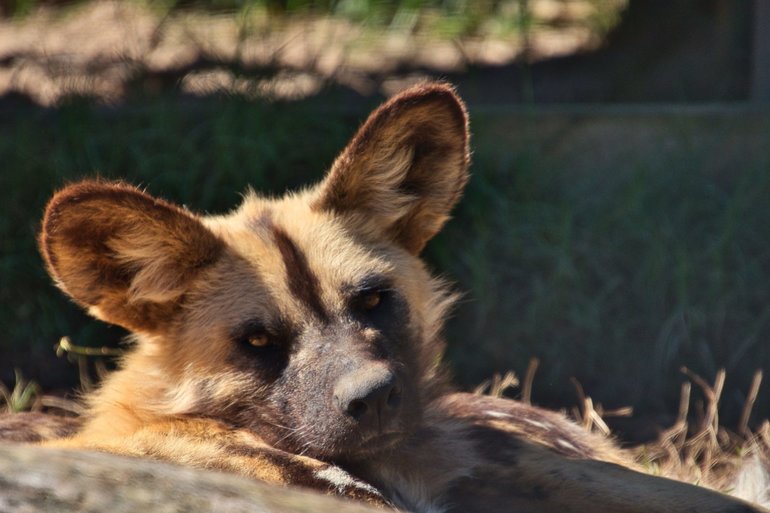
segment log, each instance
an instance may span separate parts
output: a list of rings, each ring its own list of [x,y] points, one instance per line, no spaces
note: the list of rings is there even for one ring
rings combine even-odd
[[[252,513],[370,513],[383,511],[367,505],[299,489],[265,484],[235,475],[212,471],[189,468],[150,460],[130,458],[102,453],[74,451],[12,444],[0,444],[0,510],[4,513],[106,513],[150,512],[167,513],[203,513],[207,512]]]

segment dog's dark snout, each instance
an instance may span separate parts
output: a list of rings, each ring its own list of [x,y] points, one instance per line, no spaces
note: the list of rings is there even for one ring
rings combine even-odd
[[[386,365],[369,365],[348,373],[339,380],[334,389],[334,400],[337,407],[358,422],[362,428],[382,430],[400,406],[401,400],[401,385],[397,376]]]

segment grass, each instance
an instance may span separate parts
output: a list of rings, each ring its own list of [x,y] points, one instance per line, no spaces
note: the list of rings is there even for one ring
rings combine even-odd
[[[459,0],[167,0],[153,2],[146,0],[133,0],[138,4],[145,4],[161,14],[189,10],[217,13],[236,13],[246,17],[257,13],[268,18],[274,23],[279,23],[288,16],[330,16],[365,25],[374,30],[407,33],[417,33],[443,38],[508,35],[529,32],[535,25],[561,29],[571,23],[584,27],[600,38],[620,22],[620,16],[627,4],[627,0],[585,0],[581,2],[543,2],[528,0],[482,0],[471,2]],[[21,18],[46,5],[79,5],[87,0],[11,0],[0,9],[0,13]]]
[[[707,131],[703,124],[680,125],[675,116],[658,132],[666,146],[646,142],[639,153],[603,164],[599,157],[580,164],[570,159],[558,161],[548,156],[556,150],[548,138],[498,150],[494,132],[479,126],[473,180],[453,224],[435,247],[434,259],[471,292],[448,331],[452,343],[450,352],[463,382],[476,383],[491,374],[512,368],[522,376],[529,357],[536,356],[544,363],[534,399],[557,407],[573,394],[568,378],[574,375],[593,396],[612,408],[633,404],[641,413],[675,412],[682,364],[712,378],[722,366],[730,377],[722,403],[725,419],[736,418],[755,368],[768,368],[770,351],[766,343],[770,334],[770,232],[768,203],[764,199],[770,190],[767,162],[746,160],[732,164],[710,165],[728,147],[724,137],[719,151],[709,141],[698,141],[698,133]],[[634,141],[624,141],[610,133],[597,146],[633,147]],[[602,147],[577,148],[598,153]]]
[[[729,376],[722,395],[723,418],[737,417],[755,368],[770,366],[770,214],[770,176],[766,163],[748,158],[708,167],[720,150],[693,142],[703,126],[679,126],[674,119],[666,134],[669,150],[623,158],[620,170],[593,160],[555,162],[552,140],[533,135],[536,144],[502,145],[483,129],[492,121],[477,118],[473,178],[453,222],[427,249],[431,265],[457,282],[467,295],[447,329],[451,361],[460,382],[471,387],[494,373],[514,369],[520,376],[532,355],[544,362],[535,383],[533,402],[555,406],[575,402],[570,377],[575,376],[589,395],[609,408],[633,404],[640,413],[675,413],[683,364],[710,380],[722,366]],[[235,206],[247,184],[274,194],[318,180],[362,117],[347,115],[343,105],[249,103],[232,96],[191,101],[156,97],[113,110],[74,101],[55,110],[21,108],[4,113],[0,126],[0,245],[1,305],[0,378],[10,384],[15,366],[50,391],[74,386],[78,374],[64,361],[55,359],[53,346],[65,334],[82,346],[115,345],[125,332],[89,319],[52,287],[36,252],[34,239],[44,202],[63,183],[85,176],[119,177],[146,187],[150,192],[206,212],[223,212]],[[755,417],[766,418],[770,410],[760,405]],[[634,146],[616,139],[613,144]]]
[[[17,413],[23,411],[30,410],[33,406],[40,393],[39,386],[33,381],[26,381],[19,370],[15,370],[15,383],[12,388],[8,388],[0,382],[0,413]]]

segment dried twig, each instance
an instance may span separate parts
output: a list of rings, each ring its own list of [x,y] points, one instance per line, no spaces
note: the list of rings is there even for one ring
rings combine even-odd
[[[522,394],[521,401],[527,404],[531,404],[531,395],[534,377],[537,371],[540,362],[537,357],[532,357],[529,361],[526,371],[522,387]]]
[[[592,398],[586,395],[582,386],[575,377],[571,377],[570,380],[574,387],[579,400],[580,409],[580,415],[576,416],[578,420],[588,432],[593,431],[594,427],[607,436],[611,433],[609,428],[600,415],[594,407]]]
[[[575,389],[578,399],[579,403],[582,404],[585,402],[586,394],[585,396],[584,390],[581,384],[575,377],[570,377],[570,381]]]
[[[578,400],[578,405],[577,410],[579,414],[575,416],[577,421],[587,429],[590,430],[591,421],[588,415],[586,397],[584,390],[580,382],[573,376],[570,381],[575,389]],[[573,409],[573,414],[575,410]]]
[[[591,398],[587,397],[586,408],[592,425],[590,429],[595,427],[606,436],[610,436],[611,431],[597,410],[593,408],[593,404]]]
[[[675,462],[677,467],[681,467],[682,451],[687,439],[688,424],[687,419],[689,408],[691,390],[691,386],[690,382],[683,382],[680,391],[680,399],[677,417],[675,423],[660,434],[659,442],[668,455],[668,461]]]
[[[699,386],[702,390],[707,402],[702,426],[700,426],[701,430],[706,430],[709,426],[715,434],[718,429],[718,404],[720,399],[724,384],[726,373],[723,368],[718,370],[715,379],[713,386],[709,385],[704,379],[690,370],[686,367],[682,367],[681,370],[685,375]]]
[[[603,418],[612,417],[632,417],[634,410],[632,406],[623,406],[615,409],[607,410],[600,411],[598,406],[597,410]]]
[[[507,371],[502,377],[499,373],[495,373],[491,379],[483,382],[474,389],[473,393],[477,395],[487,394],[493,397],[502,397],[505,391],[511,388],[517,387],[519,385],[519,381],[515,374],[511,371]]]
[[[594,412],[592,400],[590,397],[585,397],[585,398],[582,404],[583,426],[588,432],[592,431],[593,421],[593,414]]]
[[[106,347],[94,347],[80,346],[72,343],[71,339],[67,336],[62,336],[56,347],[57,356],[60,356],[65,353],[75,354],[85,356],[119,356],[123,354],[122,350]]]
[[[683,382],[680,391],[680,399],[677,417],[677,424],[687,424],[687,417],[689,410],[689,406],[691,391],[691,386],[690,382]]]
[[[763,375],[762,370],[758,369],[754,373],[749,392],[743,406],[738,426],[738,434],[744,437],[750,436],[750,432],[748,428],[749,419],[754,405],[757,398]]]
[[[94,347],[80,346],[73,343],[68,336],[63,336],[55,347],[57,356],[61,356],[65,354],[71,355],[75,360],[77,364],[81,389],[85,392],[92,391],[95,387],[95,383],[91,376],[89,369],[89,358],[94,357],[113,357],[122,355],[124,353],[119,349],[104,347]],[[94,363],[98,379],[101,380],[106,373],[106,369],[102,361],[97,359]]]
[[[718,405],[724,385],[726,374],[725,369],[719,369],[716,374],[713,385],[709,385],[704,379],[687,368],[682,366],[681,371],[701,388],[706,400],[704,415],[696,434],[685,443],[688,451],[688,456],[700,461],[700,469],[703,479],[707,479],[712,468],[716,463],[718,458],[716,456],[722,454],[722,449],[720,445],[718,436],[720,429],[718,415]]]

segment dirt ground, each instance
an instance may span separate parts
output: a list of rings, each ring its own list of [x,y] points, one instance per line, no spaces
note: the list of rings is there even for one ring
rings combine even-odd
[[[527,4],[532,21],[528,29],[495,27],[492,15],[474,33],[460,36],[435,30],[438,13],[424,14],[386,26],[352,22],[347,18],[304,15],[281,16],[254,9],[231,13],[216,13],[193,10],[161,11],[157,4],[108,0],[96,0],[67,7],[43,8],[21,18],[0,18],[0,100],[23,98],[49,108],[69,96],[89,97],[111,105],[133,95],[167,93],[197,96],[230,92],[250,98],[302,99],[331,89],[344,91],[347,99],[390,94],[412,83],[429,78],[453,81],[469,104],[603,102],[718,102],[747,100],[749,91],[752,31],[751,11],[742,4],[715,0],[637,3],[613,0],[620,22],[611,29],[596,26],[596,3],[585,0],[529,0]]]
[[[105,0],[60,9],[41,9],[21,19],[0,19],[0,96],[14,93],[26,96],[42,106],[52,106],[67,96],[87,96],[113,104],[135,91],[154,93],[172,88],[187,94],[202,95],[218,92],[239,93],[249,96],[294,99],[316,94],[327,83],[345,87],[362,95],[387,94],[421,79],[461,74],[469,68],[507,66],[524,57],[529,61],[565,56],[597,47],[600,37],[581,21],[591,14],[574,1],[566,13],[559,2],[541,0],[531,3],[539,19],[567,19],[557,29],[541,24],[527,34],[526,39],[514,33],[492,36],[446,38],[409,29],[377,29],[343,19],[294,16],[287,19],[260,13],[213,14],[196,11],[158,12],[140,4]]]

